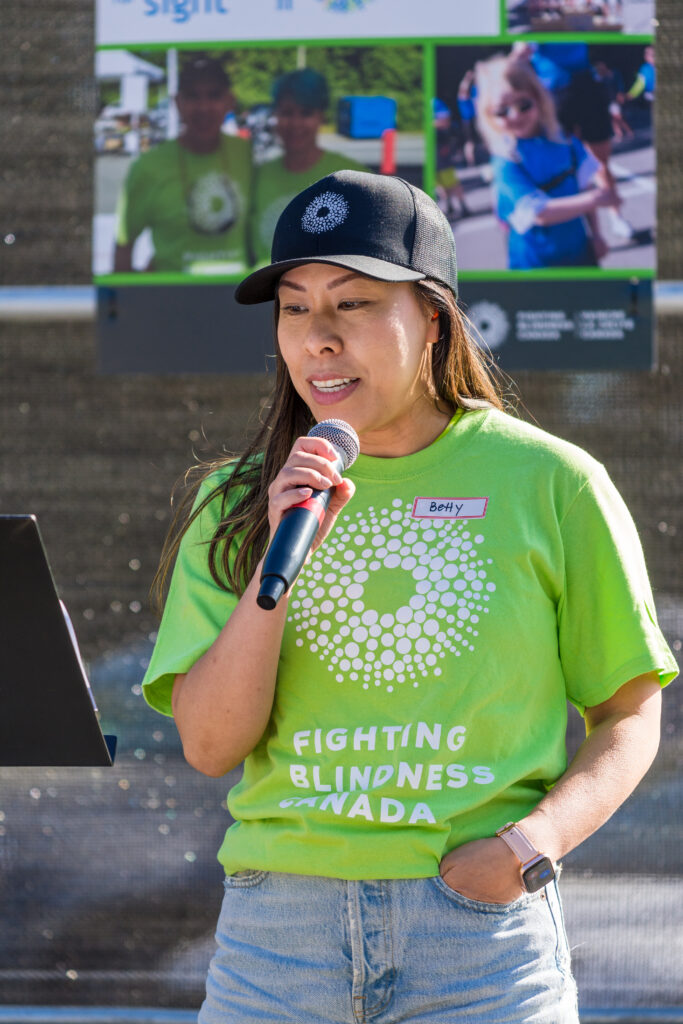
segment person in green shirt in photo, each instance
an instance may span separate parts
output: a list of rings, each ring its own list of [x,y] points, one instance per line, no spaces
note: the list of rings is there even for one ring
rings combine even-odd
[[[220,274],[243,273],[250,263],[247,240],[247,221],[252,175],[251,143],[243,138],[225,135],[221,130],[225,118],[235,103],[229,80],[219,61],[197,56],[187,62],[181,70],[176,101],[182,124],[180,138],[167,141],[140,156],[131,166],[119,198],[114,272],[133,271],[132,254],[135,240],[148,227],[151,231],[154,255],[146,271],[197,274]]]
[[[272,94],[278,134],[283,148],[283,154],[258,168],[255,187],[252,240],[257,264],[269,263],[273,233],[279,216],[290,201],[304,188],[325,176],[341,169],[368,170],[365,166],[343,154],[335,153],[322,148],[319,144],[318,138],[329,102],[329,90],[325,76],[311,69],[300,69],[283,75],[274,82]]]

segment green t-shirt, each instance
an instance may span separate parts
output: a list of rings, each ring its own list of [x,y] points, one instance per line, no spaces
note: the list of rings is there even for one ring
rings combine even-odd
[[[321,178],[340,170],[347,169],[362,171],[368,171],[367,167],[341,154],[325,151],[314,166],[302,172],[292,172],[286,168],[282,157],[261,165],[256,171],[252,235],[252,243],[257,264],[269,264],[274,231],[278,218],[290,201],[304,189]]]
[[[154,270],[195,274],[243,273],[249,265],[247,229],[252,176],[251,143],[239,137],[221,135],[219,148],[209,155],[192,153],[173,140],[161,144],[142,155],[131,166],[118,201],[117,244],[130,245],[145,228],[151,229],[154,251]]]
[[[496,410],[457,414],[442,435],[424,451],[392,460],[361,455],[348,473],[357,489],[326,541],[307,563],[290,598],[270,725],[245,762],[243,778],[231,791],[228,806],[234,819],[218,855],[227,873],[249,868],[349,878],[432,876],[446,851],[527,815],[566,768],[567,698],[581,709],[603,702],[632,677],[655,670],[665,685],[678,668],[659,630],[640,544],[631,517],[603,468],[583,451]],[[184,537],[154,653],[143,684],[147,701],[168,715],[174,674],[187,671],[214,640],[237,601],[216,587],[207,570],[205,540],[213,533],[218,509],[214,501]]]

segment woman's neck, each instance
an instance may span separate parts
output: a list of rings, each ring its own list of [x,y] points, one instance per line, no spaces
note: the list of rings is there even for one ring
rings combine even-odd
[[[430,446],[445,429],[455,412],[444,404],[443,408],[432,406],[427,415],[421,416],[418,422],[405,421],[401,423],[392,423],[389,428],[359,433],[361,452],[366,455],[383,458],[395,458],[413,454]]]

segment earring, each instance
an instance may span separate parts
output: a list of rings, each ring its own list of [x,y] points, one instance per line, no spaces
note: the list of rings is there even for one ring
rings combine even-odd
[[[437,320],[439,316],[439,312],[437,311],[432,314],[431,319],[432,321]]]

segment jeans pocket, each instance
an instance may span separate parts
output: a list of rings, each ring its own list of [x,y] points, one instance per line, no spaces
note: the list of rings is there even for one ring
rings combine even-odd
[[[555,959],[558,968],[563,975],[569,975],[571,971],[571,955],[565,925],[562,905],[557,878],[547,886],[547,900],[548,910],[552,919],[556,937]]]
[[[257,869],[246,869],[237,872],[231,875],[226,875],[224,881],[224,886],[226,890],[240,888],[247,888],[254,887],[262,883],[269,873],[268,871]]]
[[[465,896],[448,885],[438,874],[431,879],[438,890],[454,903],[466,909],[480,913],[495,914],[504,914],[514,911],[521,910],[537,902],[543,895],[542,891],[535,893],[524,893],[510,903],[490,903],[473,899]]]

